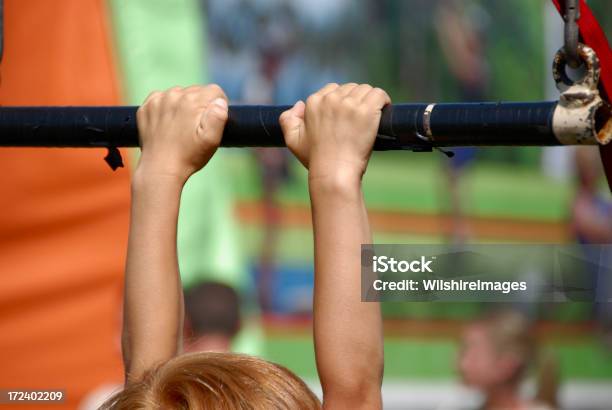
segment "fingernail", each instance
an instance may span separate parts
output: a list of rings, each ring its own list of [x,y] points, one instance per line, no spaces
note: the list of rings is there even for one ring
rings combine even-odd
[[[228,105],[226,100],[222,98],[218,98],[214,100],[213,103],[214,104],[224,109],[228,108]]]

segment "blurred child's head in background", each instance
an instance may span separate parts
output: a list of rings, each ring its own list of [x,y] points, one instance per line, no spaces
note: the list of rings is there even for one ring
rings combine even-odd
[[[186,330],[187,336],[185,350],[189,352],[205,351],[226,352],[230,351],[231,343],[241,327],[240,306],[240,300],[236,290],[224,284],[213,282],[202,282],[185,291]]]
[[[490,314],[469,324],[464,331],[462,337],[462,347],[458,362],[459,371],[465,383],[472,387],[486,391],[501,385],[519,383],[534,357],[534,345],[529,323],[525,317],[517,312],[506,310]]]

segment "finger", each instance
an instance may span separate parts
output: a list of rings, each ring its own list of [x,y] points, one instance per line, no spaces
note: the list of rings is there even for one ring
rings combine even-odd
[[[198,136],[203,140],[216,146],[220,144],[223,133],[228,117],[228,105],[226,100],[222,98],[217,98],[207,107],[200,119],[200,123],[197,132]]]
[[[199,92],[205,88],[205,86],[199,85],[192,85],[185,88],[184,89],[185,92],[188,93],[195,93]]]
[[[158,119],[157,111],[158,111],[160,101],[162,100],[163,93],[157,90],[150,93],[145,100],[137,110],[137,118],[138,124],[142,127],[143,124],[147,124],[151,125],[156,123]]]
[[[180,99],[193,108],[204,110],[215,100],[219,98],[224,100],[228,103],[228,99],[223,90],[218,86],[213,84],[207,86],[193,85],[182,90]]]
[[[179,86],[174,86],[170,88],[166,91],[166,94],[173,93],[177,93],[183,90],[183,87]]]
[[[178,95],[182,92],[183,88],[179,86],[174,86],[170,88],[163,93],[163,97],[174,97]]]
[[[161,96],[162,104],[172,104],[179,100],[182,94],[182,87],[176,86],[175,86],[168,89],[164,92],[163,92]],[[174,108],[176,108],[175,105]]]
[[[211,84],[204,87],[200,86],[201,87],[194,88],[193,94],[193,98],[195,98],[202,107],[206,107],[216,99],[223,99],[226,103],[230,103],[225,93],[221,87],[215,84]]]
[[[368,84],[361,84],[353,89],[347,96],[359,102],[361,102],[366,95],[374,88]]]
[[[381,109],[385,106],[391,104],[391,99],[387,92],[379,88],[374,88],[369,91],[367,95],[363,98],[363,102],[368,105],[372,105],[376,107],[376,109]]]
[[[303,101],[298,101],[292,108],[282,113],[279,119],[280,125],[287,144],[289,146],[295,142],[299,138],[300,132],[302,132],[304,127],[305,105]]]
[[[207,96],[212,99],[210,100],[220,98],[228,102],[228,99],[224,91],[219,85],[215,84],[210,84],[203,88],[203,93],[207,95]]]
[[[313,95],[317,96],[322,97],[332,92],[340,87],[337,83],[329,83],[322,88]]]
[[[152,91],[147,97],[142,104],[143,105],[144,105],[155,99],[159,98],[162,94],[160,91],[156,90],[154,91]]]
[[[344,84],[337,89],[337,93],[343,97],[345,97],[349,95],[354,89],[358,87],[358,84],[354,83],[346,83],[348,84]]]

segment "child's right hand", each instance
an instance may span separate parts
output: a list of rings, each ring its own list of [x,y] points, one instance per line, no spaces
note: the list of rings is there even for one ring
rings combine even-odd
[[[378,130],[383,107],[391,103],[390,97],[384,90],[365,84],[359,85],[352,83],[344,85],[329,84],[308,98],[305,105],[301,100],[292,108],[281,115],[280,122],[284,135],[286,145],[309,171],[310,180],[348,174],[360,178],[365,172]]]
[[[175,87],[163,92],[152,92],[137,111],[137,120],[142,152],[136,172],[146,168],[145,174],[176,177],[184,182],[194,173],[206,165],[220,144],[223,132],[228,116],[228,104],[226,95],[218,85],[206,85],[208,86]]]

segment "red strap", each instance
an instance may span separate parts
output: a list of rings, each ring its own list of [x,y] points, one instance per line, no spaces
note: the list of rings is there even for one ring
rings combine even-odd
[[[600,91],[603,98],[609,102],[612,95],[612,51],[605,34],[598,22],[592,11],[585,0],[580,0],[580,18],[578,22],[582,42],[593,49],[599,57],[601,68]],[[606,175],[611,192],[612,190],[612,143],[605,146],[599,147]],[[565,5],[565,0],[552,0],[561,14],[564,15]]]

